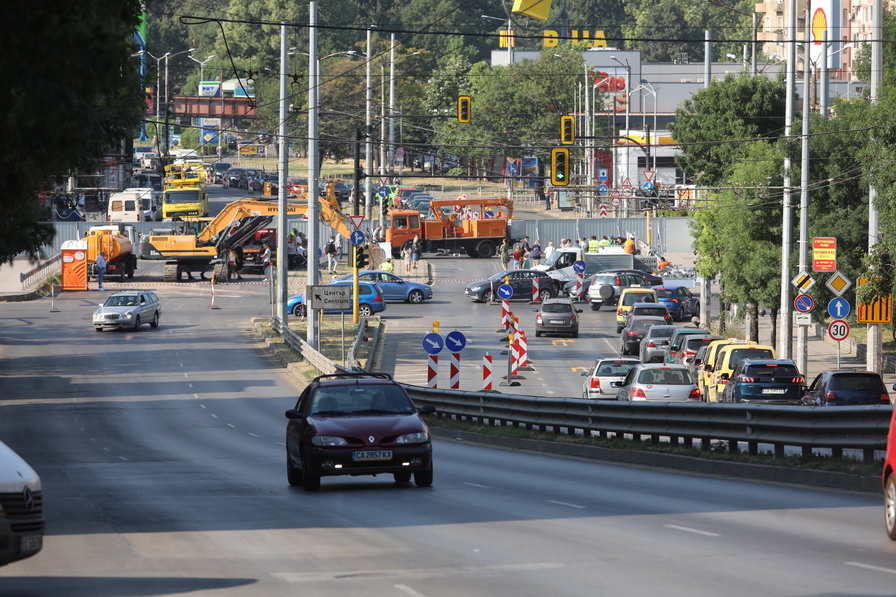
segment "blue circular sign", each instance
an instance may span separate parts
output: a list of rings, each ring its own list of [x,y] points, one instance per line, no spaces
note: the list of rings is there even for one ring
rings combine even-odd
[[[390,192],[389,188],[385,186],[381,186],[378,190],[378,194],[379,196],[384,198],[389,196]]]
[[[603,195],[607,194],[609,189],[607,185],[605,184],[600,184],[598,187],[598,192]]]
[[[814,305],[814,301],[811,296],[804,294],[800,294],[795,298],[794,303],[795,309],[799,312],[804,313],[808,313],[813,309]]]
[[[655,183],[651,181],[646,181],[642,186],[643,190],[646,191],[650,191],[654,190],[655,186]]]
[[[454,353],[458,353],[462,351],[466,345],[466,339],[464,334],[459,331],[452,331],[447,334],[445,341],[445,345],[450,352]]]
[[[827,309],[829,315],[835,319],[844,319],[851,313],[851,306],[847,300],[841,297],[833,298],[828,304]]]
[[[510,285],[506,284],[502,284],[498,289],[498,297],[504,300],[510,299],[513,295],[513,289]]]
[[[323,254],[323,250],[320,248],[318,248],[317,251],[317,258],[320,259],[322,258]]]
[[[586,269],[586,263],[583,261],[576,261],[573,265],[573,269],[575,273],[580,274],[581,274],[585,273]]]
[[[365,238],[364,233],[359,230],[354,230],[350,236],[350,240],[354,246],[359,246],[363,245]]]
[[[435,355],[442,351],[444,345],[444,341],[441,335],[431,332],[425,336],[422,343],[424,351],[428,354]]]

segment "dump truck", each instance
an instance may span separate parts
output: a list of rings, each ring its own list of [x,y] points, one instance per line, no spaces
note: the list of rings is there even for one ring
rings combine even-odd
[[[394,257],[399,256],[401,249],[417,235],[420,239],[424,253],[466,253],[473,258],[491,258],[506,237],[512,239],[510,229],[513,207],[511,200],[500,198],[433,200],[430,204],[430,218],[418,211],[397,209],[388,212],[389,225],[386,234],[386,239],[391,245]]]
[[[256,231],[269,225],[279,213],[278,201],[259,198],[247,198],[230,203],[197,234],[182,234],[149,235],[142,238],[140,245],[140,257],[146,260],[165,260],[164,277],[165,282],[180,282],[185,274],[198,273],[204,280],[207,273],[213,273],[217,281],[229,281],[230,274],[227,254],[230,249],[253,239]],[[348,217],[339,209],[332,184],[328,184],[326,194],[318,198],[320,206],[320,219],[347,239],[351,234]],[[307,195],[287,204],[286,208],[289,215],[304,215],[308,212]]]
[[[120,224],[114,225],[92,226],[83,240],[87,242],[88,280],[97,278],[96,260],[100,251],[104,251],[107,265],[105,275],[106,280],[116,276],[124,283],[125,278],[132,279],[137,268],[136,241],[136,233],[134,227]]]
[[[165,176],[163,180],[163,189],[161,197],[162,211],[162,217],[165,219],[188,216],[207,216],[209,211],[209,199],[207,190],[205,185],[206,175],[204,168],[200,165],[172,165],[165,166]]]

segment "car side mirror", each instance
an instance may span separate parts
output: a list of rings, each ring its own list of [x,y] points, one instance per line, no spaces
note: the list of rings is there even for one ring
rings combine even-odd
[[[582,371],[580,375],[582,376],[586,376],[588,375],[588,371]],[[895,387],[894,389],[896,389]]]
[[[581,309],[579,309],[575,312],[579,313],[583,313],[583,310]]]
[[[436,407],[431,404],[427,404],[418,408],[418,413],[423,415],[427,415],[432,414],[436,412]]]
[[[299,411],[295,409],[290,409],[285,412],[286,418],[291,419],[301,419],[305,416]]]

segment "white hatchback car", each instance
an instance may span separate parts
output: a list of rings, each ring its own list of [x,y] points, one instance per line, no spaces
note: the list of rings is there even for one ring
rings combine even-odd
[[[582,389],[582,399],[615,399],[619,388],[613,386],[612,383],[622,381],[630,369],[641,363],[638,358],[612,357],[598,358],[591,367],[580,375],[586,377]]]
[[[146,290],[133,290],[112,293],[93,315],[93,324],[97,332],[102,332],[105,328],[118,329],[132,329],[138,332],[142,324],[147,323],[153,328],[158,327],[162,310],[160,300],[154,292]]]
[[[689,371],[684,365],[646,364],[640,363],[629,371],[623,381],[614,384],[618,389],[617,400],[624,401],[676,402],[695,401],[700,401],[700,393]]]

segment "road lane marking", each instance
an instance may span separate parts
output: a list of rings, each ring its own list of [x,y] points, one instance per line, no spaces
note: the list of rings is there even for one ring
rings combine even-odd
[[[396,584],[398,585],[393,585],[396,589],[412,597],[426,597],[425,594],[419,592],[405,585],[401,584]]]
[[[578,505],[560,501],[551,500],[547,500],[548,503],[564,506],[577,509],[585,509],[585,506]]]
[[[474,487],[487,489],[491,489],[491,487],[484,485],[468,482],[463,483],[467,485]]]
[[[258,435],[250,432],[247,434],[254,437],[259,437]]]
[[[874,571],[887,573],[892,574],[896,574],[896,569],[882,567],[865,564],[857,562],[844,562],[845,565],[852,566]]]
[[[564,346],[568,346],[569,343],[575,343],[576,341],[577,340],[569,339],[556,339],[558,340],[553,340],[551,341],[554,346],[558,346],[558,343]]]
[[[217,419],[218,418],[216,414],[211,414],[212,417]]]
[[[232,428],[236,428],[236,426],[232,424],[229,424],[228,422],[227,426]]]
[[[692,528],[676,525],[666,524],[665,527],[706,536],[715,537],[720,537],[721,535],[719,534]]]

